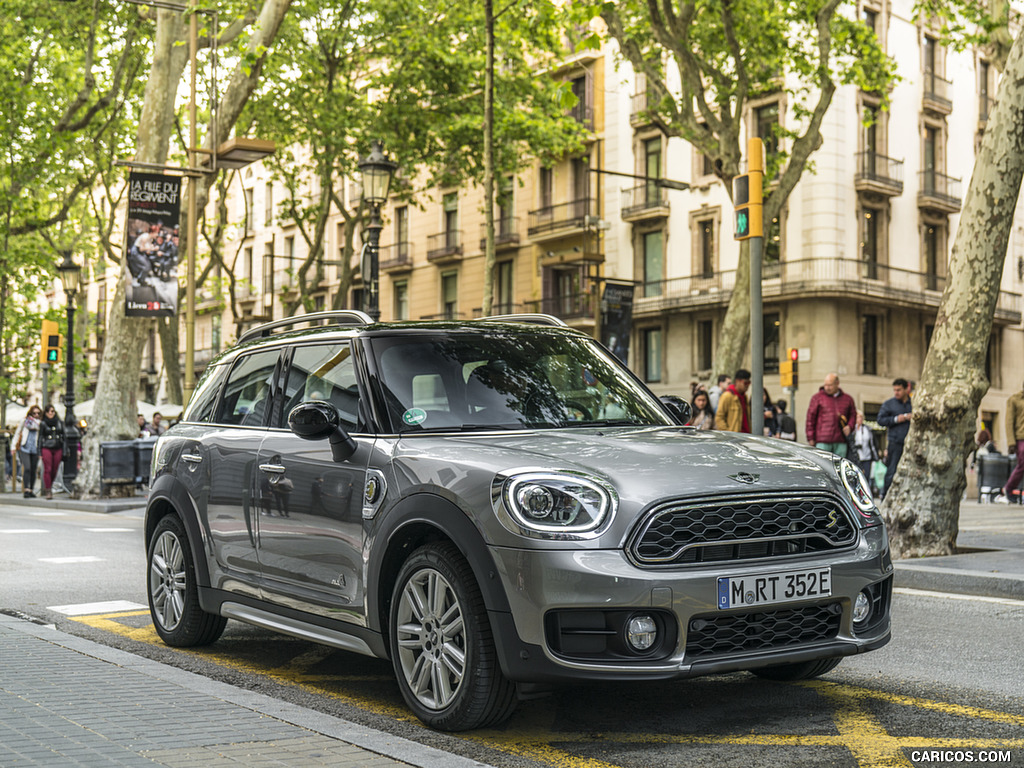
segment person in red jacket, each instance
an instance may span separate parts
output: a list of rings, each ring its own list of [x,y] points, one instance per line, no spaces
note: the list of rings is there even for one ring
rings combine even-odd
[[[825,377],[824,384],[811,399],[806,418],[805,426],[808,442],[818,448],[829,451],[843,457],[847,456],[847,437],[855,427],[857,409],[853,398],[839,388],[839,376],[835,373],[830,373]]]

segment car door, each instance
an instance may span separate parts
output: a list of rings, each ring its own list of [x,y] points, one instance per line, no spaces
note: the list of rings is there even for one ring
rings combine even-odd
[[[280,349],[271,349],[240,356],[234,363],[226,381],[212,427],[203,439],[201,459],[209,464],[209,491],[207,507],[207,523],[214,557],[219,568],[225,575],[225,588],[259,596],[260,565],[257,554],[258,528],[254,513],[257,476],[256,470],[259,447],[266,434],[275,376],[279,367]]]
[[[359,392],[350,344],[337,342],[302,345],[293,348],[280,407],[274,417],[276,422],[261,445],[258,466],[258,481],[261,492],[259,555],[262,572],[264,599],[313,613],[337,618],[339,608],[352,620],[363,623],[362,560],[363,539],[362,498],[374,438],[360,431]],[[287,428],[287,415],[299,402],[322,399],[335,405],[358,448],[346,462],[334,462],[328,440],[310,441],[298,437]]]

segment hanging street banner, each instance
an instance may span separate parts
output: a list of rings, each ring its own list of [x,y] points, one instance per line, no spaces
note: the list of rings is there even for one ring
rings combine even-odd
[[[601,342],[619,358],[624,364],[628,364],[628,356],[632,323],[632,315],[634,292],[634,286],[629,284],[605,282],[601,303]]]
[[[126,289],[126,315],[138,317],[174,316],[177,311],[178,296],[179,230],[181,187],[181,177],[131,171],[129,179],[129,191],[126,233],[126,249],[129,274]]]

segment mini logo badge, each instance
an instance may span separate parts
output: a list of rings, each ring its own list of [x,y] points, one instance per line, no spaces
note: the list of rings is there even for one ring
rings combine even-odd
[[[729,478],[742,483],[749,484],[756,483],[759,479],[759,474],[753,474],[745,472],[741,472],[736,474],[728,476]]]

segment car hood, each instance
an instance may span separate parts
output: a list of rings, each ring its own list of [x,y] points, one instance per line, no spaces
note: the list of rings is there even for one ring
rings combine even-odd
[[[460,466],[465,472],[490,471],[496,474],[528,469],[578,471],[609,480],[621,498],[642,506],[662,498],[716,495],[764,491],[839,490],[831,455],[786,441],[717,431],[703,431],[680,427],[654,427],[650,428],[579,428],[542,431],[445,436],[423,436],[401,441],[400,455],[418,454],[420,464],[425,458],[439,472],[441,464],[450,472]],[[412,466],[398,458],[398,465]]]

